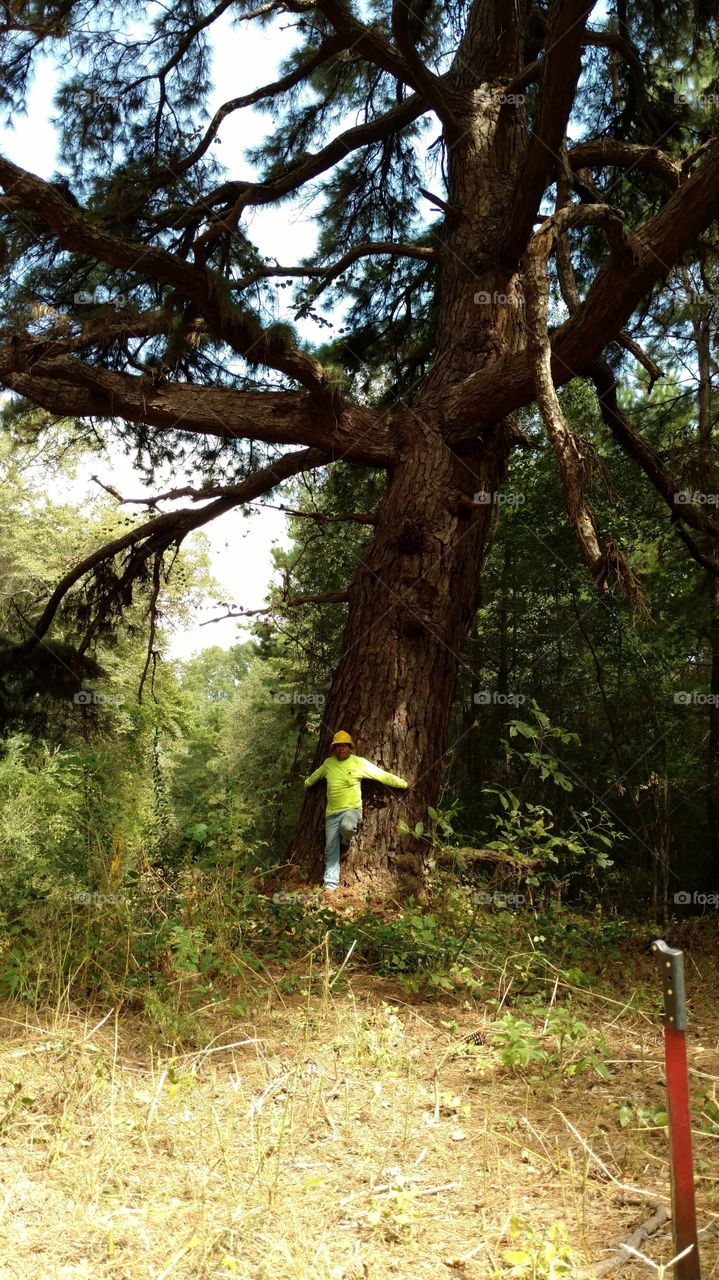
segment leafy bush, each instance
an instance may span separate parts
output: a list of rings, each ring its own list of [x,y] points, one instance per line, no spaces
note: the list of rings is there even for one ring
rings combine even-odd
[[[73,884],[78,845],[83,844],[83,808],[82,793],[78,786],[78,769],[66,752],[44,746],[33,748],[28,738],[17,735],[8,740],[0,760],[0,881],[1,909],[7,919],[19,915],[28,903],[60,892]]]

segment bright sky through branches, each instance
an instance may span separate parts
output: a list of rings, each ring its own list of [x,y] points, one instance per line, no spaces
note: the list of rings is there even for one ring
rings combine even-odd
[[[228,647],[238,639],[237,624],[230,620],[204,627],[199,624],[224,612],[215,605],[219,595],[246,608],[262,607],[272,574],[271,547],[274,541],[288,546],[285,517],[279,512],[267,509],[246,520],[237,510],[211,523],[205,531],[212,547],[212,566],[221,587],[220,594],[206,605],[194,626],[172,640],[171,656],[184,658],[201,647],[218,644]],[[288,56],[295,42],[289,15],[282,15],[264,30],[249,22],[234,26],[226,13],[212,27],[214,89],[207,104],[210,115],[224,102],[275,78],[279,63]],[[45,58],[38,65],[25,116],[16,118],[13,129],[0,129],[0,150],[12,161],[45,178],[58,170],[57,138],[52,123],[57,78],[53,64]],[[280,208],[251,210],[246,229],[262,254],[292,266],[313,252],[318,233],[310,211],[288,201]],[[272,128],[271,115],[254,109],[229,114],[219,130],[221,160],[232,177],[250,175],[251,168],[243,153],[259,143]],[[141,480],[130,459],[111,447],[106,464],[91,460],[59,497],[68,497],[79,503],[100,493],[89,477],[95,473],[129,497],[142,494]],[[153,492],[192,480],[192,476],[166,476]]]

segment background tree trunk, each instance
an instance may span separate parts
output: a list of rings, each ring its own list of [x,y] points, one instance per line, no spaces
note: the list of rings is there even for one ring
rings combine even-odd
[[[712,870],[719,869],[719,577],[708,571],[706,575],[709,610],[709,636],[711,649],[708,711],[709,733],[707,765],[707,810]],[[719,481],[713,443],[711,329],[709,318],[693,303],[690,313],[696,347],[699,385],[697,402],[698,452],[697,476],[700,490],[705,494],[716,494]],[[719,563],[719,552],[714,539],[705,538],[705,553],[714,564]],[[691,282],[685,271],[685,281],[689,281],[688,296],[692,296]],[[703,278],[704,289],[709,292],[708,282]]]

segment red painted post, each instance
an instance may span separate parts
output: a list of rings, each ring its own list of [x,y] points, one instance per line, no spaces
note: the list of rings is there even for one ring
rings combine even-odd
[[[675,1280],[701,1280],[695,1201],[686,1045],[686,1010],[682,951],[669,946],[660,939],[653,944],[653,949],[660,959],[662,968],[665,1014],[664,1043],[669,1126],[672,1190],[672,1216],[675,1256],[693,1246],[684,1258],[675,1263],[673,1270]]]

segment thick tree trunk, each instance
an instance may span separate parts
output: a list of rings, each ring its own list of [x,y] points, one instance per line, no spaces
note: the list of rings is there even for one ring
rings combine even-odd
[[[391,428],[401,443],[371,545],[351,590],[349,615],[341,658],[334,675],[315,763],[325,758],[333,732],[342,727],[353,734],[357,752],[413,783],[409,793],[373,786],[364,821],[342,867],[342,880],[390,890],[401,886],[420,891],[432,856],[428,842],[396,833],[400,818],[413,828],[439,796],[445,759],[453,744],[447,741],[452,700],[462,653],[479,597],[481,572],[495,502],[517,434],[514,421],[500,416],[459,456],[446,444],[452,425],[445,408],[449,391],[494,358],[522,352],[526,346],[526,323],[517,261],[497,258],[528,134],[521,96],[507,101],[500,88],[520,70],[521,33],[504,8],[489,2],[468,27],[451,99],[464,128],[447,141],[448,215],[438,232],[441,285],[437,328],[438,343],[433,366],[410,409],[391,415]],[[306,798],[291,846],[291,858],[319,880],[323,861],[324,784],[317,785]]]
[[[412,783],[410,792],[364,783],[364,822],[342,865],[342,881],[390,890],[402,886],[419,890],[432,857],[428,842],[396,834],[400,818],[413,827],[439,795],[445,754],[453,746],[446,741],[453,694],[464,643],[477,605],[481,571],[493,509],[491,502],[474,502],[474,494],[495,494],[503,480],[511,444],[511,428],[499,428],[474,458],[457,459],[434,428],[413,424],[412,439],[394,470],[379,513],[375,536],[351,589],[349,616],[338,666],[334,674],[315,764],[326,757],[333,732],[342,727],[353,734],[356,752]],[[308,792],[291,846],[291,860],[303,867],[312,880],[320,880],[323,867],[325,784],[321,783]]]

